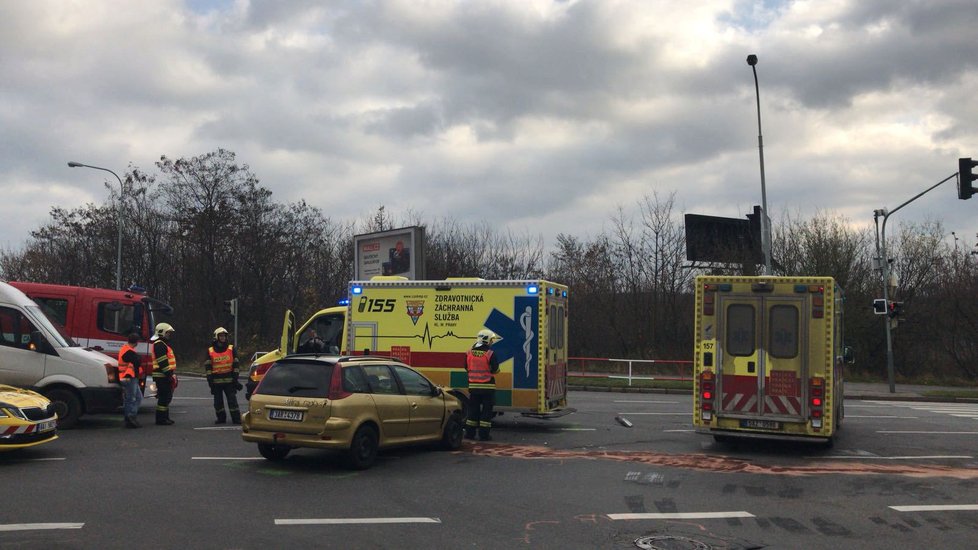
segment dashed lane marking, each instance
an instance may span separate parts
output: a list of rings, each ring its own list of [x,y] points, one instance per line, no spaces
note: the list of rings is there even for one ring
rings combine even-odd
[[[0,531],[14,531],[37,530],[77,529],[81,529],[84,525],[84,523],[21,523],[19,524],[0,524]]]
[[[232,460],[243,461],[248,461],[257,460],[255,461],[266,460],[262,457],[191,457],[192,460],[217,460],[228,461]]]
[[[917,419],[920,417],[914,416],[907,416],[885,415],[852,415],[846,414],[845,419],[861,418],[884,419]]]
[[[194,430],[219,431],[229,431],[231,430],[238,431],[242,430],[240,426],[209,426],[207,427],[195,427]]]
[[[647,400],[614,400],[613,403],[629,403],[652,404],[676,404],[679,402],[673,401],[669,401]]]
[[[752,518],[756,516],[746,511],[726,511],[724,512],[695,512],[673,513],[635,513],[607,514],[607,517],[612,520],[632,520],[655,519],[713,519],[736,518]]]
[[[382,517],[378,518],[331,518],[309,519],[274,519],[274,525],[334,525],[357,524],[393,524],[416,523],[441,524],[440,518],[415,517]]]
[[[810,456],[804,457],[810,459],[823,459],[827,460],[840,459],[875,460],[930,460],[953,459],[974,459],[974,456],[964,455],[932,455],[910,456],[887,456],[865,455],[854,456],[852,455],[833,455],[831,456]]]
[[[967,505],[918,505],[896,506],[889,506],[891,509],[902,512],[914,512],[937,511],[978,511],[978,504],[971,504]]]
[[[978,431],[932,431],[926,430],[922,431],[900,430],[879,430],[875,433],[884,434],[920,434],[943,435],[978,435]]]

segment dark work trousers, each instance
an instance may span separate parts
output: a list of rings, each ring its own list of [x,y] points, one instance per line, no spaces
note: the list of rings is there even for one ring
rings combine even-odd
[[[227,383],[213,384],[212,389],[214,407],[216,414],[217,420],[222,423],[226,421],[226,412],[229,412],[233,423],[237,424],[240,423],[240,413],[236,395],[237,391],[235,382]],[[227,411],[225,409],[225,397],[227,402]]]
[[[494,389],[477,388],[469,390],[469,400],[468,415],[465,425],[465,429],[466,435],[470,438],[474,436],[475,429],[478,428],[479,439],[488,440],[490,437],[491,421],[493,414],[495,391]]]
[[[154,378],[157,386],[157,395],[156,418],[157,423],[169,422],[169,406],[173,397],[173,377],[163,377],[161,378]]]

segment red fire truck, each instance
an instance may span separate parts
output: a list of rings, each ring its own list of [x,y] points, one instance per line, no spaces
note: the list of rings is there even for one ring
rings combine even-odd
[[[137,350],[143,357],[140,376],[143,381],[152,371],[149,342],[157,322],[156,313],[172,314],[172,309],[168,304],[150,297],[140,287],[131,287],[127,290],[117,290],[37,283],[19,282],[8,283],[20,290],[40,306],[52,321],[63,328],[65,333],[80,346],[104,353],[114,359],[130,333],[134,331],[141,335]]]

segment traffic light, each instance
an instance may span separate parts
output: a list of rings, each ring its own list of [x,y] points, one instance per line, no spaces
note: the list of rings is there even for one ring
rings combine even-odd
[[[237,312],[237,298],[233,299],[224,301],[224,309],[226,313],[232,316],[236,316]]]
[[[874,314],[879,315],[884,315],[888,313],[887,301],[884,299],[875,299],[873,303]]]
[[[973,174],[974,167],[978,166],[978,161],[975,161],[970,158],[959,158],[958,185],[958,198],[964,200],[969,199],[974,193],[978,192],[972,184],[978,177],[978,175]]]
[[[897,318],[902,316],[903,312],[903,302],[889,302],[889,316],[892,318]]]

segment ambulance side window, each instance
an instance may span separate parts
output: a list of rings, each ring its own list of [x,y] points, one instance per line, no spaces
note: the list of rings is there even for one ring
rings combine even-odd
[[[798,308],[792,305],[776,305],[771,307],[769,315],[769,351],[772,357],[787,359],[797,357],[799,349],[799,313]]]
[[[752,305],[744,304],[734,304],[727,307],[726,340],[726,352],[735,356],[750,356],[754,354],[756,341],[755,310]]]

